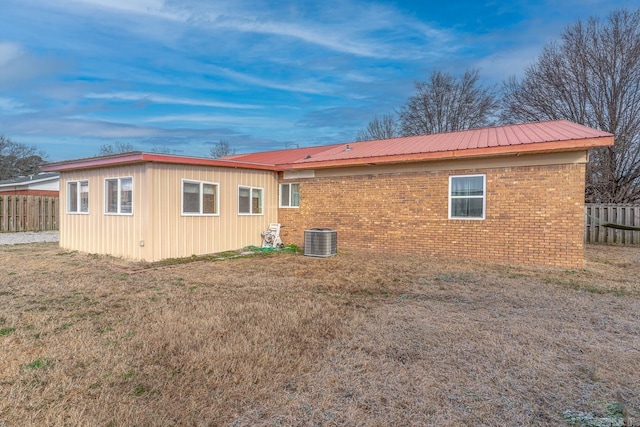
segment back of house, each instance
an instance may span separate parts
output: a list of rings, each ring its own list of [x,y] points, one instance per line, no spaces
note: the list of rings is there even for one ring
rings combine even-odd
[[[218,252],[261,243],[261,233],[272,223],[281,223],[284,243],[304,245],[304,231],[315,227],[337,230],[340,249],[387,251],[520,264],[542,264],[573,268],[582,266],[585,167],[590,147],[613,145],[613,135],[563,120],[477,129],[465,131],[228,156],[219,160],[137,152],[50,164],[45,169],[61,173],[61,206],[65,208],[60,220],[60,243],[63,248],[149,261]]]

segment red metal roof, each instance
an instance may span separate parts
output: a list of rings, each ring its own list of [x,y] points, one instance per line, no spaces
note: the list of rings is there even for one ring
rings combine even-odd
[[[404,137],[382,140],[355,142],[341,144],[235,155],[217,159],[211,159],[144,153],[135,153],[70,161],[51,164],[44,167],[44,171],[59,171],[138,162],[157,162],[269,170],[325,168],[377,163],[394,163],[474,157],[483,157],[508,154],[579,150],[599,146],[614,145],[614,135],[564,120],[491,127],[436,134]]]
[[[309,156],[314,156],[333,147],[342,147],[343,143],[338,145],[319,146],[291,149],[243,154],[222,157],[221,160],[239,160],[248,162],[265,163],[277,165],[294,163]]]
[[[562,151],[584,149],[596,146],[613,145],[613,135],[564,120],[540,122],[475,129],[436,134],[402,137],[384,140],[355,142],[316,148],[325,148],[313,153],[304,149],[290,150],[284,162],[280,155],[272,156],[270,152],[236,156],[235,160],[249,160],[268,163],[272,162],[284,169],[295,169],[344,166],[371,163],[391,163],[467,157],[475,157],[528,152]]]
[[[202,158],[160,154],[137,152],[129,152],[120,154],[51,163],[44,165],[42,171],[64,171],[104,167],[127,164],[131,164],[148,162],[212,166],[247,169],[275,170],[275,164],[265,164],[232,159],[224,160],[220,159]]]

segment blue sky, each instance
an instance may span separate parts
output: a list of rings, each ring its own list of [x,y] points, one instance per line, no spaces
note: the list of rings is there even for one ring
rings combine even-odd
[[[537,56],[544,44],[557,39],[566,25],[591,16],[604,17],[616,7],[639,8],[639,0],[445,1],[341,1],[85,0],[2,0],[0,27],[0,133],[22,143],[37,145],[54,161],[97,155],[100,145],[126,141],[144,152],[166,146],[177,154],[207,156],[214,141],[227,140],[239,153],[347,142],[376,115],[398,109],[413,92],[413,84],[438,69],[460,75],[469,67],[478,67],[484,83],[500,85],[509,75],[519,75]]]

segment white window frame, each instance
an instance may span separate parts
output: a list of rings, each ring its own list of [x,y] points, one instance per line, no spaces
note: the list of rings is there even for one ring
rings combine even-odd
[[[448,213],[448,218],[454,220],[485,220],[486,216],[486,174],[470,174],[468,175],[453,175],[449,176],[448,203],[449,208]],[[453,208],[452,204],[452,200],[457,199],[469,199],[471,198],[478,198],[482,199],[482,216],[478,217],[466,217],[452,216]],[[454,179],[459,178],[474,178],[477,177],[482,177],[482,187],[483,193],[482,195],[460,196],[452,196],[452,184]]]
[[[300,206],[300,184],[297,182],[292,182],[290,183],[281,183],[280,185],[278,198],[279,200],[279,207],[282,208],[299,208]],[[283,205],[282,202],[282,189],[285,185],[289,187],[289,196],[288,205]],[[293,185],[298,185],[298,204],[293,206],[292,201],[292,195],[291,186]]]
[[[89,195],[89,180],[74,180],[72,181],[67,181],[66,186],[67,184],[67,208],[66,212],[69,214],[82,214],[84,215],[89,214],[89,201],[88,203]],[[77,210],[71,210],[71,199],[70,195],[71,191],[70,188],[71,184],[76,184],[76,190]],[[87,189],[87,205],[86,210],[82,210],[81,197],[82,192],[81,191],[82,183],[86,183]]]
[[[243,185],[239,185],[237,194],[238,200],[237,210],[238,208],[238,215],[247,216],[260,216],[264,215],[264,189],[260,187],[255,187]],[[240,189],[249,189],[250,199],[249,205],[250,211],[249,213],[240,211]],[[252,197],[253,199],[253,191],[258,189],[261,193],[260,204],[260,213],[254,213],[253,210]]]
[[[186,179],[182,179],[181,184],[181,212],[182,216],[219,216],[219,202],[220,194],[219,196],[220,187],[219,183]],[[195,184],[199,184],[199,207],[200,209],[199,213],[193,212],[185,212],[184,201],[184,183]],[[203,200],[204,194],[203,190],[205,185],[211,185],[215,187],[215,213],[203,213],[203,209],[204,205]]]
[[[132,176],[127,176],[123,177],[113,177],[104,179],[104,215],[117,215],[132,216],[134,213],[134,180]],[[131,180],[131,212],[122,212],[122,180]],[[117,181],[117,212],[109,212],[108,209],[109,205],[108,200],[108,188],[107,190],[108,181],[113,181]]]

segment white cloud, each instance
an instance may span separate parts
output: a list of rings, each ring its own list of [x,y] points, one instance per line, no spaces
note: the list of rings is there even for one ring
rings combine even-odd
[[[105,9],[121,13],[130,13],[149,16],[176,21],[182,21],[186,18],[181,14],[167,8],[164,0],[68,0],[74,3],[84,6]]]
[[[14,89],[16,84],[28,81],[38,76],[42,76],[57,71],[61,68],[61,61],[54,59],[39,57],[30,53],[20,44],[14,42],[0,41],[0,89],[4,86],[8,89]]]
[[[250,32],[262,34],[268,34],[293,38],[298,39],[307,43],[318,45],[334,51],[368,57],[379,57],[384,56],[378,46],[350,37],[346,37],[343,31],[339,32],[327,29],[321,30],[305,24],[271,21],[263,21],[258,18],[250,19],[244,19],[240,17],[217,17],[212,21],[216,27],[222,29],[228,29],[243,32]]]
[[[2,41],[0,41],[0,69],[6,66],[24,53],[21,47],[18,43]]]
[[[11,114],[19,114],[32,112],[37,111],[32,109],[28,108],[22,103],[12,98],[0,97],[0,113]]]
[[[224,126],[234,125],[240,127],[267,128],[272,128],[279,129],[285,127],[291,127],[294,123],[283,118],[276,118],[269,116],[241,116],[214,114],[176,114],[174,115],[166,115],[151,117],[144,120],[147,123],[197,123],[200,125],[215,126],[226,125]]]
[[[104,16],[102,23],[119,26],[129,33],[138,33],[157,40],[171,39],[174,34],[191,31],[204,31],[203,37],[214,36],[231,32],[272,36],[282,39],[274,44],[274,51],[280,46],[286,46],[292,40],[324,48],[334,52],[370,58],[385,58],[412,59],[455,51],[449,31],[431,26],[388,5],[353,0],[331,1],[303,4],[286,2],[252,1],[237,0],[228,2],[189,0],[174,1],[168,0],[67,0],[67,2],[47,2],[46,7],[56,8],[67,13],[95,16],[95,8],[118,14],[129,19],[116,19],[112,16]],[[136,17],[157,18],[156,22],[147,19],[132,27],[130,18],[136,21]],[[164,21],[177,25],[167,32],[167,26],[154,24]],[[69,1],[77,6],[69,9]]]
[[[232,31],[242,33],[282,37],[284,45],[290,39],[325,48],[331,51],[372,58],[415,58],[432,53],[437,50],[449,52],[455,48],[451,44],[452,39],[447,30],[436,28],[407,15],[388,5],[350,0],[314,2],[306,3],[251,1],[216,2],[193,0],[174,1],[150,0],[73,0],[84,4],[109,8],[115,11],[150,15],[184,23],[185,27],[215,33]]]
[[[205,69],[226,77],[239,82],[272,89],[310,94],[330,94],[335,92],[337,88],[330,84],[320,82],[311,78],[297,79],[293,81],[283,82],[278,82],[273,80],[235,71],[227,68],[214,66],[210,66]]]
[[[255,109],[262,108],[261,106],[249,104],[242,104],[212,101],[201,100],[190,98],[173,97],[147,93],[125,92],[115,92],[111,93],[87,93],[84,98],[95,99],[102,99],[118,101],[139,101],[156,103],[161,104],[172,104],[196,106],[201,106],[219,108],[242,109]]]
[[[537,45],[534,46],[524,47],[508,51],[499,52],[485,57],[477,61],[473,66],[480,68],[482,75],[497,82],[502,81],[512,76],[521,77],[526,67],[533,63],[540,53],[541,47]]]

